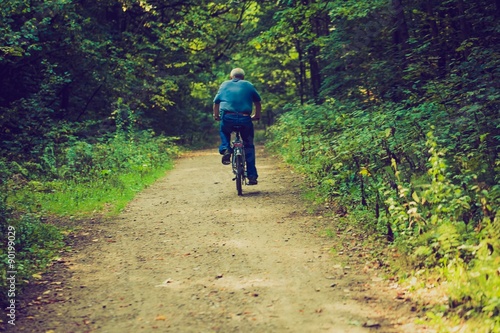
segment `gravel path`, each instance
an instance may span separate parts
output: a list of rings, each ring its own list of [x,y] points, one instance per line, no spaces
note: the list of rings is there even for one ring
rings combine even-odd
[[[215,150],[190,153],[179,159],[174,170],[136,197],[123,214],[111,220],[88,221],[75,236],[78,240],[74,251],[66,254],[43,279],[36,284],[23,300],[15,332],[295,332],[425,332],[411,323],[410,302],[396,299],[397,291],[371,271],[363,270],[364,264],[362,258],[347,264],[331,254],[330,249],[335,246],[334,239],[320,236],[322,229],[316,217],[306,213],[300,194],[301,179],[279,164],[277,160],[258,147],[257,164],[260,173],[259,186],[244,186],[244,197],[238,197],[229,167],[220,164],[220,157]]]

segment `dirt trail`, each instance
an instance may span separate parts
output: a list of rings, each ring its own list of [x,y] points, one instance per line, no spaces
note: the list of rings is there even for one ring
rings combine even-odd
[[[362,332],[421,332],[411,322],[410,303],[394,300],[397,291],[387,288],[388,283],[374,279],[374,273],[363,273],[361,260],[347,267],[330,254],[332,239],[321,237],[316,219],[306,213],[299,194],[300,179],[287,170],[278,166],[277,161],[258,148],[259,186],[244,186],[244,197],[237,197],[229,167],[220,165],[220,157],[214,150],[192,153],[181,158],[167,176],[137,196],[124,213],[112,220],[85,226],[78,236],[88,240],[60,260],[54,271],[35,287],[35,299],[23,301],[15,330],[21,332]]]

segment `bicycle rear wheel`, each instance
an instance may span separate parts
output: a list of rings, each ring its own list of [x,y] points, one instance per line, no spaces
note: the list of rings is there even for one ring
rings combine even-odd
[[[242,185],[244,180],[244,176],[243,174],[244,172],[243,159],[241,155],[237,155],[236,157],[235,155],[236,161],[236,169],[237,167],[236,174],[236,187],[238,195],[241,196],[242,194]]]

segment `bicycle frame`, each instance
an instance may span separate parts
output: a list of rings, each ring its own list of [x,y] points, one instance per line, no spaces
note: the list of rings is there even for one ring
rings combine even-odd
[[[232,158],[232,170],[235,176],[234,180],[236,181],[236,186],[238,195],[242,196],[242,184],[245,183],[246,185],[246,168],[245,151],[243,142],[241,139],[241,135],[238,128],[235,128],[234,131],[236,135],[234,140],[232,142],[232,147],[233,151]]]

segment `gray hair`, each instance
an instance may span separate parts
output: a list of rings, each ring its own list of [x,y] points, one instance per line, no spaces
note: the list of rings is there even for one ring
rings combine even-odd
[[[245,75],[245,72],[240,68],[234,68],[231,72],[230,74],[231,78],[236,78],[243,79]]]

